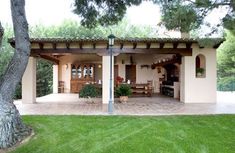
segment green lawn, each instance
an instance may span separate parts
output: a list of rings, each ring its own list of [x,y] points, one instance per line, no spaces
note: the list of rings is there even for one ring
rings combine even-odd
[[[214,116],[171,116],[149,117],[138,117],[116,116],[24,116],[23,118],[24,122],[32,126],[36,134],[31,140],[14,151],[18,153],[89,153],[159,153],[208,153],[230,153],[235,152],[235,115],[216,115]]]

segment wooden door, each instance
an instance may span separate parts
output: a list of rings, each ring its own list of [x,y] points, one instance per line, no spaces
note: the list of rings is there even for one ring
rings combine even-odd
[[[129,80],[132,82],[130,83],[136,83],[136,65],[126,65],[126,81]]]
[[[118,76],[119,76],[118,71],[118,65],[114,65],[114,79],[115,81]]]

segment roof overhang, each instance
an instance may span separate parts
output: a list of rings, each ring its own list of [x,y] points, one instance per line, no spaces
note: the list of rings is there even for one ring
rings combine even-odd
[[[45,58],[57,63],[59,61],[54,57],[59,55],[76,54],[99,54],[97,55],[109,54],[109,49],[108,40],[102,38],[98,39],[88,38],[83,39],[61,38],[30,38],[31,48],[31,56],[40,56],[43,58]],[[111,48],[114,54],[126,53],[141,54],[177,54],[183,56],[192,56],[192,44],[199,44],[198,40],[194,39],[186,38],[127,38],[116,38],[115,41],[115,45]],[[223,41],[223,39],[215,39],[216,41],[212,47],[217,48]],[[15,47],[15,42],[14,37],[8,40],[12,47]],[[200,48],[204,47],[199,45]]]

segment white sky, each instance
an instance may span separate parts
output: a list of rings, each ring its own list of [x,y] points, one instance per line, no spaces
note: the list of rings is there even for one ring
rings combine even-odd
[[[73,13],[72,12],[72,5],[74,0],[25,0],[26,2],[26,15],[28,22],[31,26],[36,24],[41,23],[45,25],[55,25],[60,23],[65,19],[69,19],[78,20],[79,22],[79,17]],[[159,22],[160,18],[160,14],[159,7],[155,5],[152,4],[152,2],[143,2],[140,6],[136,6],[129,8],[127,12],[127,16],[130,21],[132,24],[145,25],[155,25]],[[0,21],[3,23],[12,23],[11,18],[10,4],[10,0],[1,0],[0,11]]]
[[[74,0],[26,0],[26,15],[29,25],[41,24],[46,25],[57,25],[61,23],[64,19],[70,19],[80,21],[79,17],[72,12],[73,4]],[[144,1],[141,5],[132,7],[127,10],[127,17],[131,24],[140,25],[148,25],[154,27],[157,25],[160,20],[160,10],[158,6],[153,4],[153,3],[148,1]],[[12,24],[11,17],[10,0],[1,0],[0,7],[0,20],[3,24],[6,23]],[[206,20],[214,25],[218,24],[220,18],[224,16],[224,9],[217,9],[212,13],[208,16]],[[168,31],[165,29],[158,29],[158,35],[169,37],[169,36],[174,37],[179,37],[181,33],[174,31]],[[209,28],[204,26],[200,31],[200,35],[202,36],[207,33],[211,30]]]

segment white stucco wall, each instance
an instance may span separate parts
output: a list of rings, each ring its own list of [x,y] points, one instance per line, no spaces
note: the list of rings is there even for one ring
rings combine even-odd
[[[126,65],[131,65],[130,58],[131,55],[134,63],[132,64],[136,65],[136,83],[147,83],[148,80],[152,80],[153,82],[154,88],[154,92],[159,92],[159,77],[161,77],[164,72],[164,70],[162,70],[160,74],[159,72],[158,74],[157,69],[153,69],[152,70],[151,65],[154,61],[154,57],[153,55],[141,54],[121,54],[117,56],[115,61],[115,65],[118,65],[118,75],[123,78],[126,82],[128,80],[125,80],[126,72],[125,74]],[[142,67],[141,69],[141,65],[149,65],[149,67]],[[157,86],[158,88],[158,89],[156,88]],[[157,56],[156,54],[155,56]]]
[[[211,49],[207,48],[201,49],[196,46],[193,46],[193,55],[191,56],[187,56],[182,58],[181,71],[181,82],[180,89],[181,87],[180,95],[180,99],[182,102],[189,103],[215,103],[216,101],[216,53],[215,49],[209,48]],[[196,57],[199,53],[205,56],[206,60],[206,71],[205,69],[206,77],[204,78],[197,78],[196,75]]]
[[[58,93],[58,65],[53,65],[53,93]]]

